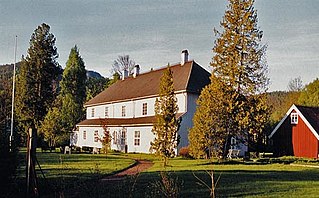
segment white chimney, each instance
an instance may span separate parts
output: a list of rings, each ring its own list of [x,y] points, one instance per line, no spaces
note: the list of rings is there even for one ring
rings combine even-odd
[[[123,80],[128,77],[128,70],[126,69],[125,68],[122,72],[122,80]]]
[[[134,71],[133,76],[135,78],[139,75],[140,71],[140,69],[139,65],[135,65],[134,67]]]
[[[187,51],[186,49],[182,51],[181,56],[181,66],[185,64],[188,60],[188,55],[189,57],[188,49]]]

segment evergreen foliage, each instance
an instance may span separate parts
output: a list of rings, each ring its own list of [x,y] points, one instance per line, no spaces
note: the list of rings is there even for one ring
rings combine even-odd
[[[264,57],[266,50],[266,46],[261,44],[261,40],[263,33],[257,26],[257,13],[253,6],[255,0],[229,0],[229,4],[220,25],[225,30],[221,32],[214,30],[218,38],[213,49],[214,55],[211,63],[212,69],[211,86],[206,87],[202,93],[207,96],[200,96],[199,105],[194,120],[193,133],[200,133],[196,128],[201,128],[201,123],[195,119],[200,119],[201,115],[197,115],[210,111],[211,118],[207,120],[206,127],[208,135],[202,137],[202,141],[201,146],[191,145],[191,153],[196,157],[202,156],[204,151],[195,151],[196,147],[200,149],[215,148],[221,153],[223,157],[226,157],[229,146],[230,137],[249,140],[251,134],[255,138],[262,135],[261,133],[265,126],[268,115],[268,108],[266,104],[266,94],[268,83],[268,79],[266,75],[267,69],[267,65]],[[218,102],[213,101],[210,106],[203,102],[203,97],[213,98],[220,97]],[[190,134],[190,140],[193,139]],[[202,110],[206,108],[210,110]]]
[[[300,105],[316,107],[319,107],[319,80],[318,78],[312,82],[305,87],[301,92],[298,101]]]
[[[58,55],[55,43],[56,39],[52,33],[50,33],[50,26],[43,23],[42,25],[38,26],[32,35],[30,41],[30,46],[28,49],[28,53],[26,57],[22,59],[20,71],[17,84],[17,103],[16,112],[19,118],[20,123],[26,131],[30,127],[37,129],[39,128],[41,123],[56,97],[57,93],[57,86],[58,76],[61,70],[61,69],[57,62]]]
[[[41,126],[41,131],[43,132],[44,140],[49,144],[47,145],[51,148],[56,146],[58,144],[57,143],[61,142],[61,139],[64,139],[61,132],[62,129],[60,117],[61,118],[59,107],[53,106],[48,112]]]
[[[192,156],[196,158],[211,157],[211,155],[220,155],[222,150],[224,141],[226,137],[226,133],[222,131],[224,121],[222,115],[225,113],[223,108],[221,108],[224,104],[226,100],[222,100],[226,96],[222,90],[219,89],[226,87],[221,84],[221,82],[213,74],[211,78],[213,83],[209,84],[203,89],[197,101],[198,106],[194,115],[193,120],[194,126],[189,131],[189,143],[190,141],[189,149]]]
[[[93,98],[101,92],[105,90],[109,85],[110,79],[102,77],[103,78],[97,78],[91,77],[87,79],[86,88],[86,101],[88,101]]]
[[[61,92],[59,98],[62,104],[61,113],[62,129],[64,133],[70,133],[74,127],[76,123],[80,122],[85,116],[85,112],[83,108],[83,105],[86,100],[86,80],[87,80],[85,67],[84,62],[82,58],[79,53],[77,46],[76,46],[71,49],[68,60],[66,64],[66,67],[63,73],[62,79],[60,84],[61,86]]]
[[[268,93],[267,102],[267,103],[270,108],[270,118],[269,123],[272,127],[271,128],[275,127],[277,124],[284,116],[288,110],[292,105],[293,104],[299,104],[298,99],[300,95],[301,92],[295,91],[284,92],[282,91],[278,91],[276,92],[272,92]]]
[[[176,118],[177,110],[178,112],[177,100],[174,92],[173,79],[173,74],[168,64],[167,68],[164,72],[160,80],[159,94],[159,98],[155,101],[155,113],[156,121],[153,127],[153,131],[155,138],[153,142],[151,142],[151,148],[156,154],[160,155],[163,159],[164,166],[166,166],[168,158],[175,156],[178,143],[178,135],[177,133],[180,125],[180,121]]]
[[[12,141],[11,152],[10,151],[9,141],[10,129],[11,108],[12,80],[8,79],[0,79],[0,157],[0,174],[1,182],[0,189],[3,197],[10,197],[6,193],[12,184],[16,171],[18,161],[17,148],[17,141]],[[16,133],[15,136],[14,140],[18,140]]]

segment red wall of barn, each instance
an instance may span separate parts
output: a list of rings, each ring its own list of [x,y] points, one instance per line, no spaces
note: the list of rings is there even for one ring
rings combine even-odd
[[[318,147],[319,149],[318,141],[314,135],[306,125],[303,120],[299,117],[298,120],[298,124],[294,125],[292,125],[292,140],[294,155],[298,157],[318,158]]]

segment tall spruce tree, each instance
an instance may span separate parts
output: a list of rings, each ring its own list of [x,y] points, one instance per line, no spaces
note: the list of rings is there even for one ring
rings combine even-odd
[[[263,94],[267,91],[268,81],[266,74],[268,68],[265,59],[266,45],[261,44],[261,40],[263,33],[257,26],[257,13],[253,5],[255,0],[229,0],[229,4],[220,25],[224,32],[214,31],[218,37],[213,48],[214,56],[211,63],[212,69],[212,73],[211,84],[219,83],[220,87],[217,89],[211,89],[210,94],[219,96],[223,96],[218,103],[213,103],[212,107],[206,107],[205,103],[199,105],[198,110],[207,108],[211,108],[212,115],[216,115],[208,125],[211,137],[215,137],[219,138],[219,142],[223,142],[223,146],[218,148],[222,149],[223,157],[226,157],[229,146],[230,137],[239,137],[250,141],[252,133],[254,137],[260,136],[265,126],[268,115],[268,108],[266,105],[266,94]],[[219,121],[219,127],[215,128],[216,120]],[[210,143],[211,148],[217,145]],[[206,111],[200,110],[203,112],[196,112],[196,115]],[[198,127],[194,121],[194,128]],[[206,139],[208,143],[212,140]],[[190,148],[195,148],[192,144]],[[224,134],[220,136],[215,134]],[[213,98],[215,96],[208,96]]]
[[[50,26],[44,23],[37,27],[37,28],[32,35],[30,41],[30,46],[28,49],[28,53],[26,57],[22,59],[20,71],[17,84],[17,105],[16,112],[19,118],[19,122],[27,131],[30,127],[36,130],[39,129],[40,125],[54,100],[55,100],[57,93],[56,86],[61,69],[57,61],[58,55],[55,43],[56,39],[52,33],[50,33]]]
[[[153,127],[153,131],[155,138],[153,142],[151,142],[151,149],[157,154],[161,156],[163,160],[163,165],[167,167],[168,158],[173,157],[174,158],[178,143],[178,135],[177,133],[180,125],[180,121],[176,118],[177,110],[178,112],[177,100],[174,91],[173,78],[173,74],[168,64],[167,68],[164,72],[160,80],[159,95],[159,99],[156,99],[155,106],[155,113],[156,121]]]
[[[86,78],[87,80],[85,65],[83,60],[79,53],[77,46],[76,46],[71,49],[69,56],[62,78],[60,85],[61,87],[61,91],[59,97],[62,103],[61,120],[62,118],[63,131],[66,133],[71,132],[76,123],[77,123],[83,119],[85,114],[83,107],[83,105],[86,99]]]

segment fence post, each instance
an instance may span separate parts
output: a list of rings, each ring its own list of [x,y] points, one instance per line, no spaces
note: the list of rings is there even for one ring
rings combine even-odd
[[[28,138],[27,145],[27,167],[26,171],[27,175],[27,193],[26,197],[28,198],[33,197],[37,197],[39,196],[37,182],[37,178],[35,169],[36,155],[36,130],[34,130],[31,128],[29,128]]]

